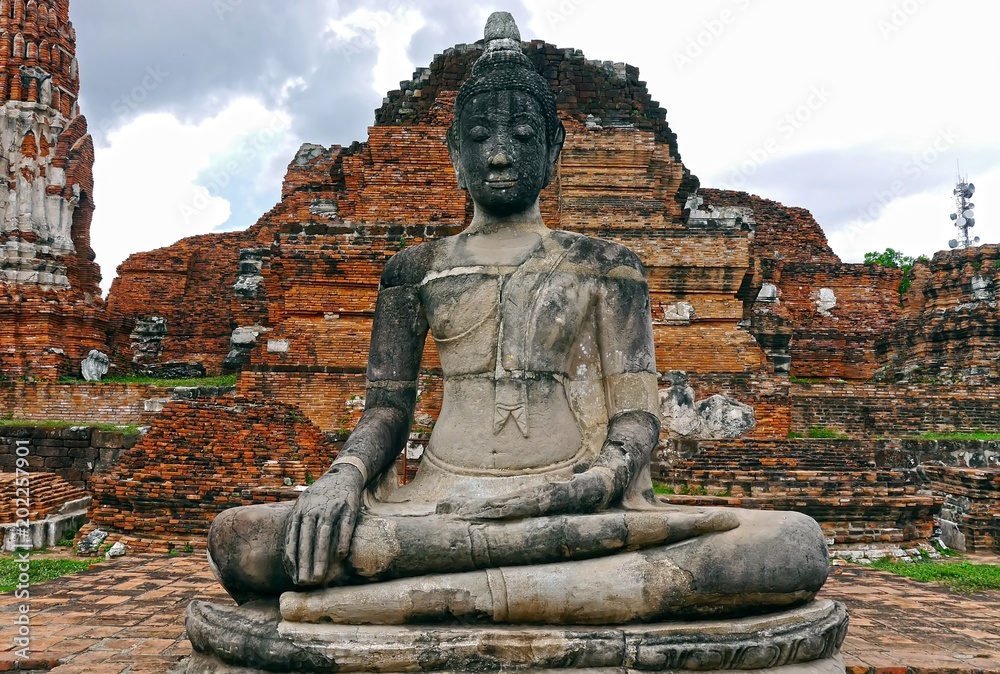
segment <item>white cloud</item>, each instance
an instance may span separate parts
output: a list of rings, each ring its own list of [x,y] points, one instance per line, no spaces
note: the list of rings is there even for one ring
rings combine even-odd
[[[397,88],[400,81],[407,79],[414,70],[414,66],[407,56],[407,48],[414,34],[425,25],[425,19],[418,10],[399,7],[395,12],[373,10],[366,8],[360,8],[341,18],[331,20],[327,26],[328,33],[335,37],[338,44],[334,47],[348,53],[374,47],[378,47],[378,59],[372,71],[372,88],[379,97],[384,96],[386,92]]]
[[[830,245],[845,262],[862,262],[865,252],[882,251],[890,247],[912,256],[925,255],[929,257],[938,251],[948,249],[948,240],[956,237],[957,231],[948,215],[954,211],[954,199],[950,192],[917,194],[894,200],[885,207],[874,211],[878,215],[873,219],[859,219],[851,223],[844,229],[827,234]],[[972,233],[986,242],[1000,242],[1000,168],[971,181],[976,184],[976,225]]]
[[[257,100],[240,97],[215,116],[195,124],[186,124],[167,113],[143,115],[108,136],[108,147],[97,147],[95,169],[95,200],[97,207],[92,228],[92,241],[104,278],[102,286],[106,293],[119,264],[132,253],[166,246],[186,236],[210,232],[228,219],[231,212],[231,203],[217,193],[228,183],[227,172],[243,163],[268,158],[275,148],[286,149],[287,142],[272,142],[287,131],[290,121],[284,112],[269,110]]]
[[[540,38],[560,46],[579,48],[591,59],[621,61],[637,66],[653,98],[662,102],[687,166],[712,187],[723,186],[741,165],[766,150],[766,167],[807,153],[840,152],[849,173],[855,163],[866,179],[824,183],[811,172],[755,191],[790,205],[821,211],[831,203],[868,204],[874,192],[902,179],[907,189],[864,221],[860,214],[852,223],[822,221],[835,251],[846,260],[859,260],[864,252],[892,247],[913,254],[930,254],[945,247],[954,234],[949,222],[950,186],[927,179],[916,181],[895,161],[875,165],[855,150],[883,146],[919,157],[945,128],[953,130],[959,139],[927,176],[968,157],[965,146],[987,155],[1000,144],[991,85],[998,65],[993,28],[1000,20],[1000,4],[955,0],[950,4],[916,0],[852,0],[822,5],[791,0],[718,0],[709,4],[669,0],[622,0],[613,12],[594,0],[536,0],[518,20],[524,40]],[[288,103],[271,97],[267,106],[245,99],[233,101],[212,119],[189,125],[169,115],[142,116],[109,137],[109,147],[98,147],[97,202],[93,239],[108,287],[117,265],[129,253],[165,245],[183,236],[214,230],[235,211],[231,226],[246,226],[248,202],[230,205],[212,182],[218,170],[240,156]],[[325,15],[316,21],[317,31],[326,31],[327,55],[363,53],[365,57],[347,61],[347,67],[368,69],[373,53],[378,59],[365,81],[372,86],[338,94],[342,105],[364,106],[364,116],[415,69],[406,52],[413,37],[435,12],[412,0],[387,2],[371,2],[329,23]],[[324,139],[294,137],[286,129],[257,148],[227,192],[278,190],[282,171],[299,143]],[[977,233],[984,241],[999,242],[1000,159],[978,158]],[[316,64],[285,84],[284,98],[307,87],[321,88]],[[684,54],[692,39],[703,44],[691,63],[679,68],[675,54]],[[781,122],[806,105],[809,117],[791,133]],[[472,42],[482,36],[483,16],[455,41]],[[321,118],[327,110],[295,109],[297,117]],[[203,205],[185,219],[179,211],[184,204]],[[816,86],[832,92],[821,101],[812,96]],[[434,11],[447,11],[446,0],[441,0]],[[743,187],[755,192],[754,179]],[[329,104],[330,98],[305,98]]]

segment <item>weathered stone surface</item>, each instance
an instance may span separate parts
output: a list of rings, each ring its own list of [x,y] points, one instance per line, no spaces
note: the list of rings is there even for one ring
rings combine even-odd
[[[119,540],[110,547],[105,555],[106,559],[110,559],[125,556],[126,552],[126,547],[124,543]]]
[[[752,430],[756,424],[754,409],[727,396],[717,394],[696,402],[694,389],[690,386],[688,374],[671,370],[664,377],[671,385],[659,391],[660,405],[660,414],[668,440],[689,440],[735,438]]]
[[[86,359],[81,364],[81,374],[86,381],[100,381],[108,372],[110,361],[107,355],[96,350],[91,350]]]
[[[80,540],[77,546],[77,552],[81,555],[91,555],[96,553],[104,541],[108,536],[108,532],[101,529],[94,529]]]
[[[282,622],[275,603],[258,602],[236,609],[195,602],[188,609],[186,627],[196,652],[188,667],[188,674],[258,673],[264,670],[235,668],[202,654],[226,648],[232,660],[255,662],[274,672],[411,671],[416,661],[423,671],[508,671],[512,669],[618,672],[625,671],[752,671],[759,674],[833,674],[845,671],[837,653],[847,631],[847,611],[835,602],[821,601],[796,609],[760,617],[692,623],[657,623],[617,627],[503,627],[455,625],[406,627],[331,626]]]

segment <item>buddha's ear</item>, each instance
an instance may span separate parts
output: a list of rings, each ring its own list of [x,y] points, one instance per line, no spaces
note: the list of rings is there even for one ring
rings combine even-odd
[[[459,131],[457,123],[453,123],[447,131],[446,138],[449,155],[456,175],[459,189],[467,189],[461,171]]]
[[[543,187],[548,185],[555,173],[558,161],[565,139],[565,129],[560,119],[553,138],[548,148],[547,167],[545,179]]]

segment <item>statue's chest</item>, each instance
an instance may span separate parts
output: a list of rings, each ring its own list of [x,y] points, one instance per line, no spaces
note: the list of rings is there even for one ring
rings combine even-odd
[[[462,371],[484,371],[498,364],[505,370],[531,370],[563,366],[584,326],[592,316],[594,283],[574,272],[548,268],[532,269],[523,268],[483,268],[453,269],[425,281],[423,292],[429,327],[442,355],[442,363],[447,371],[447,360],[462,360]]]

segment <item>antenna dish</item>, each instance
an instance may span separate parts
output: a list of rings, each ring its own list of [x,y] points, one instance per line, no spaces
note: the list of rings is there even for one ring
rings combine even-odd
[[[963,217],[968,218],[972,218],[974,215],[972,208],[967,208],[969,209],[964,210],[962,214]]]
[[[966,225],[967,221],[968,220],[964,217],[960,216],[956,219],[956,225],[960,227],[962,227]]]
[[[967,192],[969,197],[970,197],[974,194],[975,190],[975,185],[972,183],[968,183]]]
[[[978,236],[974,238],[973,243],[975,244],[979,244],[981,239]]]
[[[958,216],[956,213],[951,213],[949,217],[950,217],[951,220],[956,220]]]
[[[958,242],[956,239],[953,239],[949,240],[948,244],[951,249],[954,249],[958,247]]]
[[[967,226],[972,228],[975,224],[975,218],[968,218],[967,221]]]

